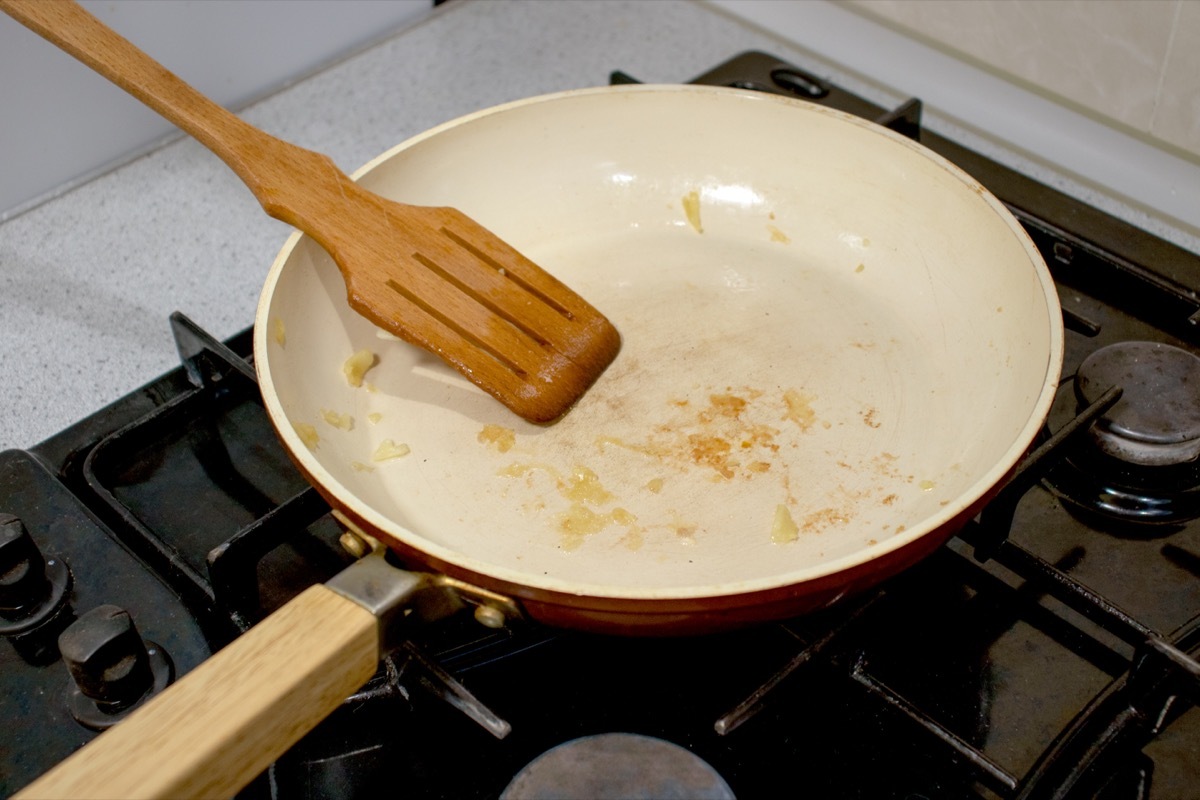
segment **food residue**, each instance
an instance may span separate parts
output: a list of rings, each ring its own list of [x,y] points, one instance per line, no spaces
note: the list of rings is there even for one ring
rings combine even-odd
[[[682,204],[688,223],[699,233],[703,233],[703,228],[701,223],[700,208],[700,195],[695,189],[682,197]]]
[[[351,355],[343,364],[343,372],[350,386],[357,387],[362,386],[364,376],[377,362],[375,354],[368,349],[360,349]]]
[[[794,422],[802,431],[808,431],[816,419],[816,414],[810,403],[817,398],[814,396],[802,393],[794,389],[787,389],[783,396],[786,408],[783,419]]]
[[[709,397],[711,407],[716,413],[727,417],[738,418],[747,406],[747,401],[743,398],[730,394],[714,394]]]
[[[690,464],[711,469],[716,480],[750,478],[770,470],[769,458],[779,451],[781,445],[775,441],[780,430],[753,418],[771,417],[778,411],[777,400],[768,397],[766,403],[756,403],[765,397],[762,391],[745,387],[737,390],[727,386],[725,392],[708,394],[708,404],[703,406],[684,400],[670,401],[679,411],[675,418],[655,427],[646,442],[632,442],[613,436],[597,436],[596,443],[601,449],[613,445],[654,458],[660,463],[686,469]]]
[[[373,472],[375,468],[369,465],[364,464],[358,461],[352,461],[351,466],[355,471],[360,472]]]
[[[411,451],[410,447],[406,444],[402,443],[396,443],[391,439],[384,439],[375,450],[372,456],[372,461],[377,462],[384,462],[400,458],[408,455]]]
[[[613,499],[613,495],[604,488],[595,472],[586,466],[576,465],[562,489],[563,496],[573,502],[586,502],[595,505],[602,505],[609,502]]]
[[[515,444],[515,431],[499,425],[491,424],[486,424],[477,435],[477,440],[481,443],[489,445],[502,453],[508,452]]]
[[[367,415],[367,420],[372,424],[376,424],[382,420],[382,414],[378,412],[374,412]]]
[[[784,544],[798,540],[799,529],[786,505],[779,503],[776,507],[771,530],[771,540],[777,544]]]
[[[834,525],[843,525],[851,522],[851,515],[847,510],[828,507],[807,514],[802,519],[800,527],[807,532],[817,533]]]
[[[664,480],[660,477],[649,480],[645,486],[649,491],[656,494],[661,492],[664,485]]]
[[[770,236],[770,241],[786,244],[791,242],[790,238],[784,232],[774,225],[769,224],[766,226]]]
[[[305,446],[311,450],[317,448],[319,443],[319,436],[315,427],[309,423],[293,423],[293,428]]]
[[[860,273],[864,271],[865,267],[864,263],[859,262],[855,268],[855,273]]]
[[[272,321],[272,334],[274,339],[279,346],[284,347],[286,344],[286,333],[285,326],[281,318],[276,317]]]
[[[936,485],[934,481],[928,479],[920,481],[918,485],[921,491],[926,492],[930,491],[935,488]]]
[[[338,429],[348,431],[353,430],[354,424],[354,418],[349,414],[344,414],[328,409],[321,409],[320,413],[325,422],[331,426]]]
[[[577,502],[571,504],[567,511],[561,513],[557,516],[558,528],[563,535],[562,546],[564,550],[574,550],[582,545],[587,536],[597,533],[614,524],[630,527],[636,522],[636,517],[625,509],[618,507],[607,513],[597,512]]]

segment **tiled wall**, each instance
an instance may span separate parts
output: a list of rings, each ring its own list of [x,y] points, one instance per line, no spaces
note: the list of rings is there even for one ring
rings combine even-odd
[[[1157,141],[1200,158],[1200,0],[842,0],[845,6],[1017,81]]]

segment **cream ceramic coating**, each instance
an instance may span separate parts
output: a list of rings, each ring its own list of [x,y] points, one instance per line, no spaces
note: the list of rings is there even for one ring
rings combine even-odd
[[[268,413],[301,466],[343,504],[388,537],[460,568],[535,589],[610,598],[655,599],[724,596],[796,585],[877,559],[943,527],[1000,481],[1030,445],[1054,398],[1062,357],[1062,320],[1050,274],[1016,220],[972,178],[913,142],[853,117],[797,101],[709,87],[637,86],[574,91],[519,101],[457,119],[397,146],[355,174],[368,189],[404,202],[458,206],[582,294],[616,324],[625,342],[616,361],[569,415],[549,428],[524,423],[431,356],[380,335],[346,306],[340,275],[323,251],[301,236],[290,238],[270,271],[256,319],[255,356]],[[379,356],[362,387],[351,387],[341,374],[345,358],[365,347]],[[772,519],[785,504],[799,531],[793,541],[772,541]],[[370,457],[384,438],[410,446],[409,456],[375,464]],[[354,417],[350,431],[323,422],[324,410]],[[310,449],[293,424],[313,425],[320,441]],[[684,209],[691,192],[699,198],[700,228]],[[511,448],[502,453],[495,431],[513,431]]]

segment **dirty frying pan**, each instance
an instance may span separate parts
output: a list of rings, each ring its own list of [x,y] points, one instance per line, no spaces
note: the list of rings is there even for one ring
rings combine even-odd
[[[1018,461],[1046,415],[1060,371],[1061,318],[1053,283],[1037,251],[1012,216],[974,180],[918,144],[838,112],[770,96],[715,88],[671,86],[598,89],[536,98],[481,112],[420,135],[371,162],[357,177],[370,190],[424,204],[453,203],[494,230],[587,298],[617,325],[625,344],[617,360],[566,418],[545,428],[519,420],[427,354],[387,337],[347,308],[339,275],[321,248],[301,236],[289,240],[269,273],[256,322],[255,357],[268,413],[298,465],[336,508],[410,561],[518,598],[532,616],[556,624],[622,632],[705,630],[812,609],[895,572],[941,543]],[[355,387],[342,374],[347,358],[364,350],[374,364]],[[387,458],[388,440],[409,454]]]
[[[909,566],[944,542],[995,491],[1031,443],[1051,404],[1063,355],[1060,309],[1048,269],[1015,219],[974,179],[917,144],[865,121],[798,101],[734,90],[691,86],[636,86],[576,91],[524,100],[473,114],[422,134],[372,161],[356,177],[368,190],[413,204],[452,205],[478,220],[581,294],[618,326],[621,354],[571,412],[552,426],[527,424],[432,356],[384,334],[348,308],[338,268],[313,240],[293,235],[269,271],[256,320],[255,359],[266,409],[292,459],[352,528],[384,545],[404,563],[465,590],[488,622],[518,607],[537,621],[595,631],[657,635],[716,630],[821,608]],[[349,601],[335,609],[310,590],[97,741],[98,746],[130,725],[128,758],[161,726],[190,738],[176,749],[156,732],[155,770],[195,757],[201,739],[218,739],[187,778],[120,785],[117,794],[222,792],[252,776],[374,672],[377,656],[373,616]],[[362,584],[371,598],[385,594],[373,578]],[[172,693],[191,696],[191,706],[171,705]]]

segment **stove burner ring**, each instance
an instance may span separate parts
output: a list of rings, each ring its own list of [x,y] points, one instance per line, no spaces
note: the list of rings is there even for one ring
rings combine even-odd
[[[1143,466],[1160,466],[1182,464],[1200,458],[1200,357],[1179,348],[1160,343],[1135,341],[1110,345],[1094,352],[1080,366],[1075,379],[1076,397],[1083,406],[1094,402],[1113,385],[1120,385],[1124,392],[1121,398],[1091,429],[1092,438],[1101,451],[1123,461]]]
[[[697,800],[733,800],[734,796],[728,785],[708,763],[682,747],[660,739],[629,733],[610,733],[583,737],[560,744],[532,761],[518,773],[501,795],[501,800],[602,800],[606,798],[648,799],[663,800],[693,798]]]

